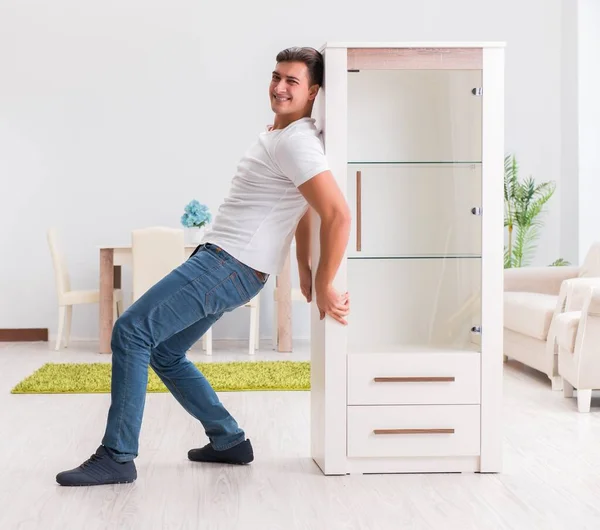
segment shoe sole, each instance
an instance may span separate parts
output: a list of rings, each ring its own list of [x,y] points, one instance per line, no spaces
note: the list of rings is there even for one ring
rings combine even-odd
[[[231,460],[216,460],[201,459],[203,458],[198,459],[191,457],[188,452],[188,460],[193,462],[208,463],[222,464],[241,465],[247,465],[254,461],[254,455],[251,455],[249,461],[245,461],[237,460],[239,461]]]
[[[188,457],[188,460],[192,462],[203,463],[213,464],[238,465],[249,465],[254,460],[251,460],[247,462],[222,461],[214,460],[215,461],[209,460],[196,460]]]
[[[90,483],[68,484],[61,484],[60,482],[56,482],[61,486],[66,487],[80,487],[99,486],[106,485],[125,484],[129,484],[135,482],[136,478],[132,480],[124,481],[116,481],[97,483]]]

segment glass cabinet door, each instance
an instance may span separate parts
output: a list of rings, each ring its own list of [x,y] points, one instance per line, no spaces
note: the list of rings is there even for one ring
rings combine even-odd
[[[353,257],[384,256],[414,257],[419,256],[476,256],[481,254],[481,164],[469,163],[428,162],[422,163],[383,163],[348,163],[348,177],[347,192],[356,222],[353,226],[349,255]]]
[[[482,106],[480,69],[450,70],[415,69],[373,70],[348,71],[348,136],[347,197],[354,214],[348,253],[348,280],[352,303],[349,339],[350,351],[363,352],[373,351],[458,350],[478,350],[481,318]]]

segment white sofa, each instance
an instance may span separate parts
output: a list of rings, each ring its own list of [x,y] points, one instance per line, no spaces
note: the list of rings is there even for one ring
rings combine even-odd
[[[581,266],[543,267],[529,267],[505,269],[504,274],[504,351],[505,359],[509,358],[514,359],[547,375],[551,381],[553,390],[562,390],[562,380],[558,371],[558,354],[555,343],[556,327],[556,317],[565,312],[569,302],[568,298],[570,291],[564,280],[584,279],[600,277],[600,241],[593,244]]]
[[[600,389],[600,279],[588,279],[588,283],[581,280],[568,281],[570,306],[566,312],[557,316],[555,324],[555,334],[558,353],[558,371],[563,380],[563,393],[566,398],[573,397],[573,390],[577,389],[577,400],[579,412],[590,412],[592,389]]]

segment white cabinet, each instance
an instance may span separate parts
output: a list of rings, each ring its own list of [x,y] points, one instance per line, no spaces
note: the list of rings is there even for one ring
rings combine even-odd
[[[353,219],[350,241],[334,284],[337,290],[350,292],[351,312],[346,327],[329,318],[321,320],[313,301],[311,328],[311,455],[325,474],[406,472],[501,471],[502,338],[504,111],[504,47],[497,43],[327,43],[321,50],[325,58],[325,80],[313,114],[323,131],[326,154],[332,170],[351,207]],[[313,255],[317,264],[320,253],[318,216],[313,225]]]

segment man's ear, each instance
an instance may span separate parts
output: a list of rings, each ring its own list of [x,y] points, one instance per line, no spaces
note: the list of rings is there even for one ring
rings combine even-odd
[[[312,85],[309,89],[309,98],[310,100],[314,100],[317,96],[319,89],[319,85],[315,84],[316,85]]]

